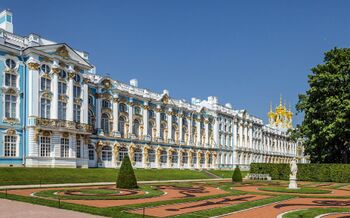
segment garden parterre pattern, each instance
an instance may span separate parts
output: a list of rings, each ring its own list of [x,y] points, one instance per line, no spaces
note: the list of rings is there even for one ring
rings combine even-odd
[[[249,210],[240,211],[230,214],[221,216],[227,218],[240,218],[244,217],[255,218],[269,218],[276,217],[280,214],[286,212],[294,210],[298,210],[312,208],[350,208],[350,199],[330,199],[326,198],[322,199],[318,198],[295,198],[292,199],[267,205],[260,207],[248,209]]]
[[[221,207],[233,205],[251,201],[259,200],[264,199],[270,196],[256,195],[251,195],[247,195],[233,196],[229,196],[225,197],[199,201],[195,202],[183,203],[167,205],[155,207],[147,208],[145,210],[141,209],[128,211],[129,212],[139,214],[143,214],[145,211],[145,215],[157,217],[162,217],[175,216],[180,214],[184,214],[198,211],[211,209]]]
[[[321,218],[348,218],[350,217],[350,213],[332,213],[330,214],[318,216]]]

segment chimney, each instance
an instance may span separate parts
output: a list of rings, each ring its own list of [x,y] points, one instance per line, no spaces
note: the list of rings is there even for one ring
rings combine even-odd
[[[3,10],[0,14],[0,28],[3,29],[8,32],[13,33],[13,19],[12,12],[8,10]]]

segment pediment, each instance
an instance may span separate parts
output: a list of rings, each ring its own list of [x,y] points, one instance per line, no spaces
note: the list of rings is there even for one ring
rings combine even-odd
[[[64,43],[60,43],[62,44],[57,44],[38,46],[30,47],[26,50],[32,49],[36,49],[34,50],[40,51],[49,55],[52,57],[67,61],[71,61],[78,62],[79,64],[84,66],[90,68],[92,67],[89,62],[80,56],[76,51],[66,44]]]

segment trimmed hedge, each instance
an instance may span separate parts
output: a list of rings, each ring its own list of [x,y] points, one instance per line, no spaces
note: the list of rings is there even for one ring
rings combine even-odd
[[[117,182],[116,187],[119,188],[133,189],[138,188],[137,182],[131,162],[128,156],[125,156],[122,162],[117,179]]]
[[[237,165],[233,173],[232,178],[232,182],[242,182],[242,175],[239,167]]]
[[[331,182],[335,182],[346,183],[350,182],[350,164],[298,164],[297,179],[301,181]],[[289,164],[283,164],[261,163],[252,163],[250,166],[250,173],[265,174],[270,174],[273,180],[289,180],[290,169]]]

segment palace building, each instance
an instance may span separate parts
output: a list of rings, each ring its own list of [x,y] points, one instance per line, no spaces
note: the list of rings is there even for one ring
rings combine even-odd
[[[292,128],[292,113],[280,102],[275,111],[268,112],[269,124],[265,125],[262,120],[250,114],[245,110],[234,109],[231,104],[220,105],[217,97],[210,96],[205,101],[193,97],[190,102],[172,98],[170,92],[165,90],[160,94],[138,86],[138,81],[134,79],[127,84],[108,77],[98,75],[94,66],[89,62],[88,53],[76,50],[66,44],[60,44],[33,34],[23,37],[13,33],[13,14],[6,10],[0,13],[0,82],[2,86],[1,92],[0,125],[0,166],[55,167],[119,167],[124,155],[129,155],[135,168],[173,168],[194,169],[231,168],[237,165],[243,168],[249,168],[249,164],[253,162],[286,163],[295,157],[301,162],[306,162],[303,151],[302,141],[294,142],[290,139],[287,129]]]

